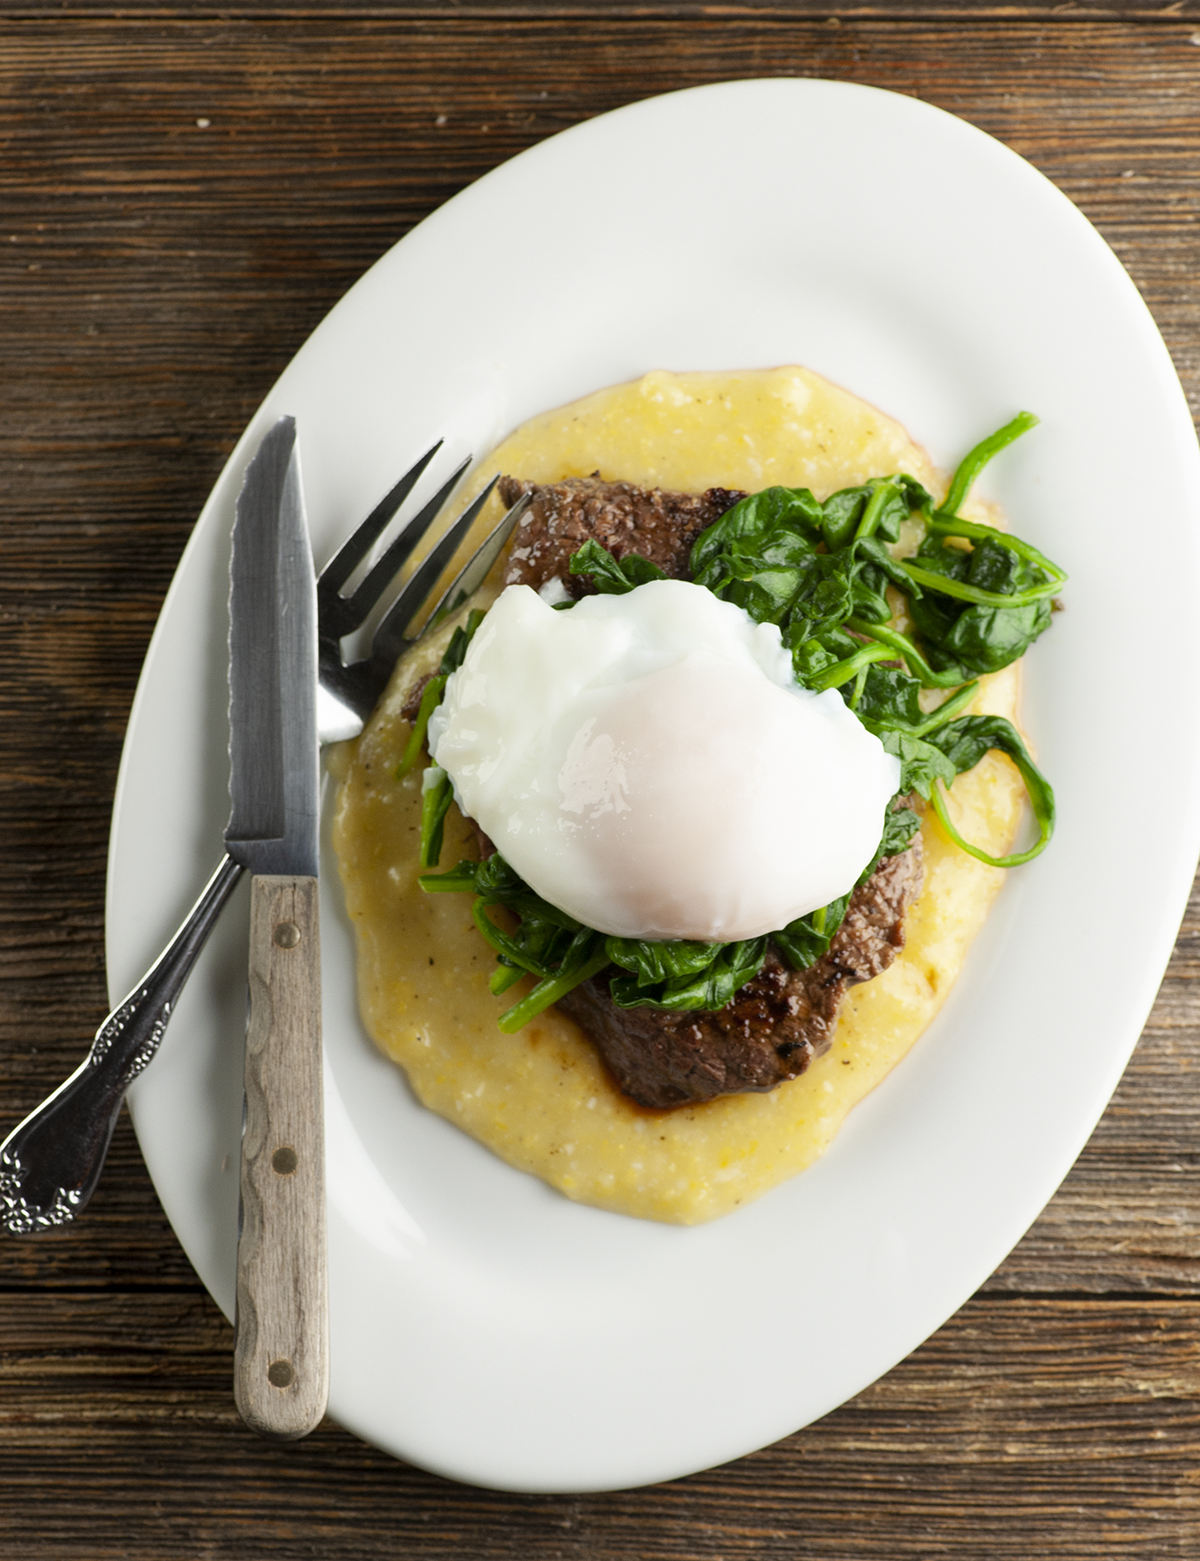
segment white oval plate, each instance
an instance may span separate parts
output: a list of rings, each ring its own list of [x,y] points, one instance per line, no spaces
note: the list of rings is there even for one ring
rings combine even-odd
[[[1191,423],[1166,350],[1128,276],[1078,210],[1018,156],[965,123],[910,98],[819,80],[769,80],[710,86],[633,105],[539,144],[451,200],[388,253],[330,313],[265,400],[207,503],[165,604],[135,701],[115,807],[108,898],[108,971],[116,999],[159,951],[217,859],[228,810],[225,646],[228,538],[240,475],[263,430],[283,411],[298,415],[315,555],[320,563],[415,455],[437,436],[479,453],[526,416],[647,370],[807,364],[900,418],[943,466],[1023,406],[1043,420],[985,479],[1018,528],[1071,571],[1067,610],[1029,657],[1026,718],[1059,796],[1061,824],[1051,851],[1011,877],[946,1009],[910,1056],[856,1112],[821,1163],[754,1204],[706,1228],[668,1228],[575,1206],[415,1105],[400,1072],[376,1052],[357,1021],[351,943],[332,856],[324,856],[323,912],[333,1415],[357,1434],[398,1455],[465,1481],[533,1491],[611,1489],[683,1475],[765,1445],[838,1406],[907,1354],[959,1307],[1013,1246],[1060,1182],[1100,1115],[1145,1020],[1178,924],[1200,843],[1196,636],[1177,604],[1197,599],[1200,475]],[[191,979],[158,1060],[133,1091],[134,1120],[149,1169],[183,1247],[223,1311],[233,1313],[246,941],[241,896]]]

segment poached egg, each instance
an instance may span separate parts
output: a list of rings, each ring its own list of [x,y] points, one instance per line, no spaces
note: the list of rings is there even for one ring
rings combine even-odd
[[[693,583],[664,579],[622,595],[591,595],[560,612],[527,586],[507,587],[481,624],[428,727],[430,755],[450,776],[459,807],[485,831],[505,859],[543,898],[599,932],[632,938],[721,942],[752,938],[780,928],[849,891],[878,846],[886,804],[899,787],[900,765],[833,690],[815,694],[798,686],[779,631]]]

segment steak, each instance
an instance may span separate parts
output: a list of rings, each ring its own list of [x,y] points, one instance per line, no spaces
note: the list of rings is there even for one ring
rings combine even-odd
[[[570,574],[569,559],[587,541],[593,538],[619,559],[632,552],[646,558],[674,578],[688,578],[691,547],[698,535],[744,496],[742,492],[717,488],[698,494],[644,489],[625,482],[604,482],[596,475],[544,486],[504,476],[498,486],[502,502],[509,507],[527,492],[533,497],[513,539],[504,584],[527,584],[536,590],[553,578],[560,579],[573,599],[596,592],[589,577]]]
[[[813,1059],[829,1049],[839,1008],[848,988],[882,973],[904,945],[904,913],[920,891],[923,872],[919,834],[911,848],[882,862],[868,882],[855,890],[845,919],[826,954],[805,971],[794,971],[772,947],[763,968],[721,1011],[674,1012],[648,1008],[620,1009],[609,995],[607,971],[590,979],[559,1000],[558,1007],[573,1017],[593,1043],[622,1091],[644,1107],[671,1108],[737,1092],[765,1092],[802,1073]]]
[[[609,972],[600,972],[558,1002],[593,1042],[622,1092],[641,1105],[661,1109],[703,1102],[724,1094],[768,1091],[799,1074],[830,1046],[840,1005],[849,987],[882,973],[904,945],[904,914],[920,891],[923,877],[920,835],[906,851],[882,861],[870,879],[854,891],[846,916],[827,953],[805,971],[794,971],[772,945],[762,970],[721,1010],[676,1013],[652,1008],[619,1009],[609,994]],[[689,578],[691,548],[698,534],[745,495],[717,487],[697,495],[645,489],[623,482],[604,482],[596,475],[543,486],[504,476],[498,486],[506,506],[528,492],[532,500],[514,539],[504,582],[538,588],[557,577],[575,600],[596,590],[589,578],[570,575],[569,558],[592,537],[620,558],[632,552],[649,559],[674,578]],[[492,843],[481,836],[481,848],[490,852]]]

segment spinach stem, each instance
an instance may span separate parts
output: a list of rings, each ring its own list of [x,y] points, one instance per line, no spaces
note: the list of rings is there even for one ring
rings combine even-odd
[[[523,972],[518,966],[499,964],[489,980],[489,988],[493,995],[500,996],[522,978]]]
[[[958,536],[973,540],[990,540],[1005,547],[1050,575],[1058,587],[1065,584],[1069,577],[1063,570],[1030,544],[1018,538],[989,526],[960,519],[943,511],[938,511],[928,518],[929,530],[937,534]]]
[[[941,510],[945,515],[954,516],[965,499],[970,488],[981,472],[994,456],[1039,422],[1038,418],[1030,412],[1021,412],[1008,423],[973,448],[962,461],[957,469]]]
[[[855,676],[861,668],[865,669],[870,663],[892,657],[894,652],[883,643],[870,643],[851,655],[829,666],[810,686],[815,693],[838,687]]]
[[[901,569],[923,587],[977,605],[1011,608],[1026,606],[1056,595],[1063,580],[1058,578],[1010,595],[985,590],[921,568],[913,564],[906,558],[898,561]]]
[[[519,967],[523,971],[541,978],[544,972],[523,953],[518,942],[499,929],[486,914],[488,902],[482,898],[477,898],[472,907],[473,918],[479,931],[492,948]]]
[[[460,863],[458,867],[439,873],[426,873],[418,876],[418,882],[424,892],[449,892],[456,893],[473,891],[475,886],[474,872],[466,873],[458,871],[464,865]],[[476,864],[468,862],[467,866],[473,868]]]
[[[908,637],[899,631],[855,618],[849,618],[844,627],[858,634],[868,637],[888,646],[907,662],[910,670],[926,687],[956,687],[963,681],[957,669],[949,672],[935,672]]]
[[[427,769],[425,778],[427,783],[423,784],[419,865],[423,868],[432,868],[438,865],[443,843],[444,820],[453,799],[453,791],[448,774],[439,768],[432,770]],[[433,777],[429,784],[431,773]]]
[[[580,967],[570,973],[541,980],[527,996],[503,1014],[497,1022],[503,1033],[515,1033],[539,1013],[556,1002],[584,981],[596,974],[611,962],[602,941],[596,953]]]
[[[1000,868],[1009,868],[1026,863],[1040,855],[1048,843],[1052,832],[1052,820],[1049,826],[1044,819],[1039,821],[1039,838],[1029,850],[1002,857],[994,857],[966,841],[951,821],[945,803],[945,794],[940,781],[935,780],[932,788],[931,799],[940,822],[952,841],[962,850],[985,864]]]
[[[920,738],[942,726],[959,714],[972,699],[978,687],[978,679],[966,684],[929,715],[927,720],[909,729],[911,735]]]
[[[877,527],[883,508],[890,498],[899,491],[898,485],[893,478],[878,483],[866,505],[855,538],[856,542],[872,535]]]
[[[431,678],[425,687],[409,738],[396,773],[397,780],[409,773],[416,763],[426,739],[430,717],[440,701],[447,679],[447,675],[438,675]]]

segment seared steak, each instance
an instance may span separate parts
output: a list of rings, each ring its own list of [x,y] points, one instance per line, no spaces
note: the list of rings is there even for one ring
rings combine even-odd
[[[499,494],[507,507],[528,491],[533,499],[513,538],[504,584],[527,584],[537,589],[552,578],[559,578],[575,599],[596,591],[588,577],[570,574],[569,559],[587,541],[593,538],[619,559],[632,552],[648,559],[674,578],[688,578],[691,547],[698,535],[743,496],[741,492],[716,488],[697,494],[645,489],[623,482],[604,482],[596,475],[543,486],[505,476],[500,479]]]
[[[767,1091],[797,1075],[830,1046],[838,1010],[848,987],[880,974],[904,945],[904,915],[920,890],[923,875],[920,836],[909,849],[882,862],[869,881],[854,891],[848,913],[827,954],[806,971],[794,972],[772,947],[762,971],[721,1011],[674,1013],[649,1008],[621,1009],[610,998],[606,971],[580,986],[559,1003],[593,1041],[621,1090],[644,1107],[671,1108],[734,1092]],[[542,486],[503,476],[498,489],[506,506],[528,491],[533,499],[515,537],[504,582],[538,587],[558,577],[575,599],[595,590],[588,578],[570,575],[569,558],[592,537],[619,557],[633,552],[651,560],[672,577],[688,578],[691,547],[697,535],[744,495],[716,487],[698,495],[646,489],[593,476]],[[493,849],[480,831],[483,850]]]
[[[867,883],[855,890],[846,918],[827,953],[806,971],[794,971],[772,948],[762,970],[721,1011],[672,1013],[648,1008],[621,1009],[610,999],[607,972],[592,978],[561,999],[558,1006],[576,1020],[595,1045],[622,1091],[644,1107],[671,1108],[735,1092],[764,1092],[799,1074],[830,1046],[838,1009],[849,986],[872,978],[890,965],[904,943],[903,916],[921,888],[923,871],[919,834],[912,848],[883,862]]]

